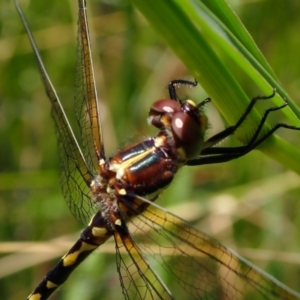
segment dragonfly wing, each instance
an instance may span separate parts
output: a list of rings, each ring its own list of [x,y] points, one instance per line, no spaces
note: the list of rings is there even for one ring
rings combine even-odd
[[[64,149],[64,145],[60,140],[66,136],[62,133],[59,139],[59,149],[61,165],[61,184],[64,197],[71,211],[75,218],[83,224],[87,224],[89,222],[90,218],[97,210],[91,201],[90,188],[90,181],[86,181],[84,177],[81,172],[82,167],[79,163],[69,156],[69,151],[68,147]]]
[[[40,72],[46,91],[48,97],[51,103],[51,110],[53,118],[54,119],[59,142],[60,163],[63,165],[61,169],[63,193],[67,203],[76,219],[86,224],[86,223],[94,213],[90,199],[88,196],[90,185],[93,179],[93,175],[90,170],[86,161],[81,151],[71,127],[69,123],[60,101],[48,75],[27,22],[23,13],[17,2],[14,1],[28,35],[31,44],[35,54],[39,67]]]
[[[139,247],[132,239],[132,238],[125,224],[124,226],[118,227],[115,233],[116,249],[117,268],[124,298],[129,300],[132,299],[152,299],[169,300],[174,299],[167,288],[148,262],[143,255]]]
[[[141,215],[132,220],[128,226],[135,241],[143,252],[144,256],[155,265],[155,269],[166,282],[177,282],[170,287],[172,293],[176,299],[229,299],[299,299],[300,295],[290,289],[237,254],[221,245],[219,242],[192,227],[187,222],[172,214],[164,210],[152,205]]]
[[[81,134],[83,151],[87,160],[87,162],[90,168],[96,170],[100,159],[104,159],[104,148],[102,140],[102,134],[99,110],[98,101],[93,68],[89,32],[86,13],[85,0],[78,0],[79,7],[78,30],[77,58],[76,73],[75,102],[76,117],[80,128]]]

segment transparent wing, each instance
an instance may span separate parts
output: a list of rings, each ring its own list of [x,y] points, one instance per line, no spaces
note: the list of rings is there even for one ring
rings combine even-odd
[[[220,243],[201,232],[193,228],[183,220],[176,216],[155,206],[150,207],[141,215],[132,220],[129,229],[135,241],[143,252],[143,255],[154,265],[156,271],[168,286],[176,299],[226,299],[230,300],[235,299],[299,299],[300,295],[290,289],[237,254],[221,245]],[[168,285],[168,281],[176,282],[176,284]]]
[[[90,217],[93,213],[92,208],[92,204],[88,195],[90,184],[93,178],[93,175],[89,168],[87,163],[81,151],[64,111],[60,101],[46,71],[35,42],[24,15],[17,2],[15,0],[15,4],[26,30],[35,54],[47,95],[51,103],[52,109],[52,115],[54,119],[59,142],[59,147],[60,159],[62,166],[61,170],[63,194],[70,209],[76,219],[84,223],[88,221]]]
[[[76,219],[83,224],[87,224],[94,213],[97,210],[91,200],[90,189],[90,181],[86,182],[83,177],[81,173],[81,166],[69,155],[70,145],[66,145],[60,141],[65,138],[65,132],[58,133],[59,139],[59,152],[61,164],[61,184],[64,197],[68,205],[70,210]]]
[[[117,268],[124,297],[129,300],[134,299],[159,299],[163,300],[174,299],[170,294],[167,288],[159,277],[142,255],[138,245],[133,241],[128,231],[126,226],[123,226],[117,230],[114,235],[116,243],[116,252]]]
[[[86,13],[85,0],[78,0],[79,9],[78,28],[77,62],[76,71],[75,103],[76,116],[80,128],[81,134],[83,151],[87,161],[88,166],[96,172],[100,159],[104,157],[104,148],[102,140],[102,134],[97,95],[92,62],[90,42],[88,25]]]

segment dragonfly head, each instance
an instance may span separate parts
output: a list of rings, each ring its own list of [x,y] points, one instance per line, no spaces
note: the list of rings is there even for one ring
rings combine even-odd
[[[191,100],[187,100],[178,102],[172,99],[162,99],[153,103],[149,113],[148,122],[162,131],[168,134],[174,141],[177,151],[184,160],[190,159],[195,157],[200,153],[203,146],[204,136],[207,126],[207,118],[203,111],[203,105],[210,100],[206,100],[197,105]]]

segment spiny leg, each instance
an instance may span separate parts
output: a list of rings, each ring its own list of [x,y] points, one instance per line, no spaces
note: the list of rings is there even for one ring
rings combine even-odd
[[[270,108],[265,111],[263,116],[254,134],[251,138],[247,145],[235,147],[210,147],[205,149],[204,148],[200,155],[222,154],[237,154],[245,151],[249,148],[251,150],[257,146],[265,140],[270,135],[269,132],[274,129],[272,129],[262,137],[258,140],[257,139],[262,130],[263,126],[266,122],[267,118],[270,113],[281,109],[287,106],[287,103],[284,104],[278,107]],[[297,127],[288,125],[284,125],[287,126],[286,128],[294,129],[297,129]],[[274,132],[273,130],[272,133]]]
[[[219,163],[229,161],[237,158],[242,156],[246,154],[261,144],[277,130],[280,128],[284,128],[294,130],[300,130],[300,128],[295,126],[289,125],[282,123],[277,124],[271,129],[261,137],[258,139],[264,124],[266,123],[267,118],[270,113],[281,109],[287,106],[289,104],[285,103],[278,107],[270,108],[266,110],[254,134],[251,138],[247,145],[235,147],[214,147],[210,146],[202,150],[199,157],[188,161],[186,164],[191,166],[198,165],[206,164]],[[272,95],[264,97],[259,97],[253,98],[242,117],[239,120],[236,125],[230,127],[218,134],[209,139],[209,143],[213,141],[212,145],[223,140],[225,138],[232,134],[243,122],[253,107],[257,100],[264,99],[268,99],[274,97],[274,92]]]
[[[252,99],[248,106],[244,112],[235,125],[229,127],[215,135],[210,138],[206,141],[205,140],[205,144],[204,148],[206,149],[213,146],[226,138],[234,133],[241,125],[246,119],[250,113],[257,102],[259,100],[265,100],[270,99],[274,97],[276,93],[276,89],[273,89],[273,93],[271,95],[267,96],[258,96]]]
[[[192,81],[181,79],[177,79],[169,82],[168,86],[170,98],[176,101],[178,101],[180,102],[179,98],[177,96],[176,90],[176,86],[183,85],[185,85],[193,87],[197,86],[198,82],[195,80],[196,81]]]

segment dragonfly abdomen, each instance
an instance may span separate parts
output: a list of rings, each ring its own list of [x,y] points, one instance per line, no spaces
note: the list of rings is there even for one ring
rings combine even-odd
[[[89,225],[82,231],[80,237],[71,248],[60,260],[46,275],[45,277],[35,289],[28,297],[27,300],[34,300],[38,299],[41,300],[46,299],[61,285],[67,280],[70,275],[79,265],[83,261],[96,249],[110,238],[114,234],[102,213],[100,211],[92,217]]]

